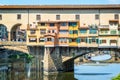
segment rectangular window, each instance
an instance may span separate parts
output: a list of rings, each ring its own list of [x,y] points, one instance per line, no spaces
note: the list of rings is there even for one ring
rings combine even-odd
[[[17,14],[17,19],[20,20],[21,18],[21,14]]]
[[[46,40],[44,38],[40,38],[39,41],[40,42],[44,42]]]
[[[47,38],[47,41],[52,41],[52,38]]]
[[[80,20],[80,15],[75,15],[75,19],[77,20]]]
[[[120,34],[120,29],[118,32],[119,36]]]
[[[49,31],[48,29],[48,33],[51,33],[50,29]]]
[[[50,23],[50,27],[54,27],[56,25],[54,23]]]
[[[55,30],[52,30],[52,33],[55,33]]]
[[[86,42],[86,39],[85,38],[81,38],[81,42]]]
[[[35,34],[36,31],[34,30],[30,30],[31,35],[32,34]]]
[[[65,34],[69,31],[67,30],[60,30],[59,33],[61,34]]]
[[[87,31],[86,29],[82,29],[81,28],[80,33],[84,34],[88,32]]]
[[[95,29],[90,29],[90,32],[88,33],[92,34],[96,34],[97,32],[97,30]]]
[[[69,22],[69,26],[77,26],[77,22]]]
[[[67,43],[67,39],[65,38],[61,38],[60,37],[59,42],[63,43]]]
[[[95,20],[98,20],[99,18],[99,14],[96,14],[95,16]]]
[[[76,30],[71,30],[70,29],[69,34],[78,34],[78,31]]]
[[[70,29],[69,34],[73,34],[73,30],[71,30]]]
[[[36,15],[36,20],[41,20],[41,16],[40,15]]]
[[[76,42],[76,39],[72,39],[72,42]]]
[[[119,14],[115,14],[114,17],[114,19],[119,19]]]
[[[46,29],[40,29],[40,34],[46,34]]]
[[[29,38],[29,42],[37,42],[37,38]]]
[[[108,30],[102,30],[99,32],[104,33],[108,33],[110,31]]]
[[[0,20],[2,20],[2,15],[0,15]]]
[[[67,26],[67,23],[65,22],[60,23],[61,26]]]
[[[118,32],[116,30],[112,30],[109,32],[113,35],[114,35]]]
[[[102,43],[106,43],[106,40],[102,40]]]
[[[110,43],[117,43],[117,41],[115,40],[110,40]]]
[[[79,43],[81,42],[81,39],[79,38],[77,38],[76,42]]]
[[[45,23],[41,23],[41,26],[45,26]]]
[[[60,20],[60,15],[56,15],[56,20]]]
[[[73,34],[78,34],[78,30],[73,30]]]
[[[93,41],[91,42],[96,42],[96,39],[94,38],[90,39]]]

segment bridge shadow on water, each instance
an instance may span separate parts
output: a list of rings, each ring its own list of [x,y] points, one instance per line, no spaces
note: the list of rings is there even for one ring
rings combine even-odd
[[[28,73],[23,71],[18,71],[14,70],[10,71],[9,72],[7,71],[0,71],[0,75],[3,75],[1,76],[0,76],[0,80],[76,80],[78,79],[74,79],[74,74],[72,73],[63,73],[51,75],[44,75],[40,72],[38,72],[34,71],[30,72],[30,76],[28,76]]]
[[[74,78],[74,73],[72,72],[61,73],[57,74],[49,75],[44,75],[42,70],[41,65],[40,67],[37,67],[37,68],[41,68],[41,69],[36,69],[36,66],[36,64],[28,63],[23,63],[25,62],[16,61],[18,62],[10,63],[5,64],[7,63],[1,63],[0,68],[0,80],[77,80],[75,79]],[[5,67],[3,66],[8,67],[4,69],[4,68],[1,67]]]

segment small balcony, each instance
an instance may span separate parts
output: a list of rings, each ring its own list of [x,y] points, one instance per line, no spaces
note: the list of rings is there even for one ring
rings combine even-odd
[[[59,33],[59,37],[67,37],[65,38],[69,37],[69,34],[67,33],[62,34],[64,33],[60,34]]]
[[[78,26],[69,26],[69,30],[78,30]]]
[[[88,35],[88,29],[80,29],[78,33],[78,36],[81,37],[87,37]]]
[[[77,38],[69,38],[69,46],[71,47],[78,46]]]
[[[87,35],[91,37],[92,36],[98,36],[98,32],[95,34],[89,34]]]
[[[78,43],[76,42],[70,42],[69,45],[71,47],[77,47],[78,45]]]
[[[99,48],[117,48],[118,47],[117,43],[117,39],[115,40],[111,40],[107,39],[109,40],[105,39],[107,40],[103,40],[101,44],[99,44]],[[104,41],[104,42],[103,43],[103,41]]]
[[[89,29],[89,27],[87,26],[80,26],[77,28],[82,29]]]
[[[47,33],[43,35],[46,36],[51,36],[55,37],[56,35],[56,33]]]
[[[77,38],[78,36],[78,34],[69,34],[69,38]]]
[[[69,45],[68,41],[62,41],[64,42],[59,42],[59,46],[69,46]]]
[[[117,35],[117,30],[111,30],[110,33],[110,35]]]
[[[108,30],[100,30],[99,33],[99,35],[110,35],[110,31]]]
[[[37,38],[35,37],[29,37],[27,41],[27,45],[37,45]]]
[[[84,42],[80,42],[79,44],[78,42],[78,47],[88,47],[88,43]]]
[[[98,36],[98,29],[89,29],[89,33],[88,36]]]
[[[27,25],[27,29],[30,30],[28,29],[35,30],[37,29],[37,26],[35,25],[29,24],[31,25]]]
[[[45,45],[45,41],[44,37],[40,37],[39,40],[39,41],[38,45],[43,46]]]
[[[99,29],[109,29],[109,25],[101,25],[100,24]]]
[[[78,34],[79,37],[88,37],[88,36],[87,32],[86,34]]]
[[[67,26],[60,26],[60,28],[58,29],[63,30],[68,30],[70,28]]]
[[[51,41],[46,41],[45,43],[45,47],[46,46],[52,47],[55,46],[55,43]]]
[[[55,37],[51,36],[45,36],[45,46],[53,47],[54,46],[58,45],[58,41]]]
[[[88,42],[87,47],[98,47],[98,44],[95,42],[91,42],[93,43],[89,43]]]

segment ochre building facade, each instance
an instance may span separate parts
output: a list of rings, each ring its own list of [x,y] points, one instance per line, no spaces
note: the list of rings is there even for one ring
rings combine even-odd
[[[45,5],[47,6],[41,5],[1,5],[0,8],[0,27],[5,27],[5,29],[4,33],[0,32],[1,37],[0,38],[1,39],[11,41],[26,41],[28,46],[46,46],[50,47],[57,46],[62,46],[81,47],[102,47],[119,48],[120,44],[120,24],[119,26],[120,20],[119,22],[120,16],[120,5]]]

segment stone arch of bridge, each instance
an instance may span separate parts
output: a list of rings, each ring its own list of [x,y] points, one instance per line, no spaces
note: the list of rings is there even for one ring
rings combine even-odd
[[[92,50],[87,49],[85,50],[79,54],[78,54],[67,59],[63,61],[63,66],[65,71],[73,71],[74,67],[74,60],[79,57],[83,56],[87,54],[97,53],[101,54],[99,53],[107,54],[107,53],[111,55],[111,58],[109,59],[115,59],[115,57],[114,56],[118,53],[120,52],[116,50],[118,49],[114,50],[108,49],[90,49]]]
[[[7,58],[7,56],[15,54],[29,54],[27,52],[15,50],[10,49],[6,48],[0,48],[0,54],[1,54],[0,58]]]
[[[77,54],[71,57],[64,61],[65,62],[70,60],[74,60],[79,57],[90,54],[101,54],[99,55],[104,54],[108,54],[113,55],[119,53],[119,51],[118,50],[104,49],[92,49],[88,50],[90,49],[86,49],[84,50],[79,53],[79,50]]]

